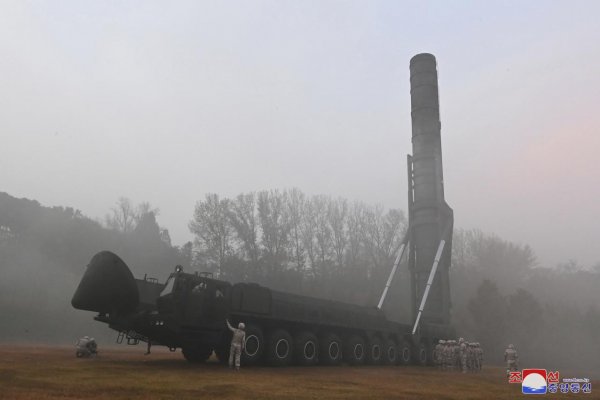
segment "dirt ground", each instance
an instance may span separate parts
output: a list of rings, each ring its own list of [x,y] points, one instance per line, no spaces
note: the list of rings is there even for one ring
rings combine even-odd
[[[202,365],[192,365],[186,362],[179,352],[173,353],[163,349],[153,349],[153,354],[144,357],[144,346],[100,349],[100,355],[94,359],[76,359],[73,347],[27,346],[0,345],[0,399],[258,399],[512,399],[518,397],[529,397],[520,394],[520,385],[507,383],[501,367],[486,367],[481,373],[473,374],[439,371],[434,368],[412,367],[296,367],[280,368],[254,367],[235,372],[213,361]],[[600,398],[600,381],[594,381],[592,394],[546,395],[542,398]]]

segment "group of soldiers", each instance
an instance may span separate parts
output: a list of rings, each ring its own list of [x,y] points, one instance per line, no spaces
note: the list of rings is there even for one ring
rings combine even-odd
[[[483,350],[478,342],[466,342],[462,337],[458,340],[439,340],[434,350],[434,362],[439,369],[446,370],[461,370],[464,374],[468,371],[477,371],[481,370],[483,363]]]

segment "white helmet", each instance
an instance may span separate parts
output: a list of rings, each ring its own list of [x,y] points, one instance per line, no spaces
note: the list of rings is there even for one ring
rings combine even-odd
[[[509,344],[508,347],[509,349],[513,349],[514,348],[513,344]]]
[[[245,324],[241,322],[238,324],[238,329],[243,330],[245,329]]]

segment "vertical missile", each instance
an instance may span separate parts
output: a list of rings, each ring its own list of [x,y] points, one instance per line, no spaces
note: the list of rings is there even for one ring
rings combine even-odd
[[[412,308],[415,316],[424,292],[440,241],[444,239],[449,245],[442,255],[423,315],[423,321],[444,324],[449,323],[449,313],[450,305],[448,272],[450,264],[451,242],[453,217],[452,209],[445,203],[442,164],[441,137],[441,127],[439,109],[438,82],[436,60],[433,55],[424,53],[414,56],[410,63],[412,138],[413,155],[408,157],[409,177],[409,200],[410,252],[409,265],[411,274]]]

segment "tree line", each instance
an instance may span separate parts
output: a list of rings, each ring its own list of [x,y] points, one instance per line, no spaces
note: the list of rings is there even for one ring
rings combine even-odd
[[[145,203],[135,206],[125,198],[119,199],[105,221],[97,221],[86,216],[79,210],[69,207],[45,207],[35,200],[21,199],[0,192],[0,313],[3,317],[3,322],[0,326],[0,340],[33,341],[71,341],[73,335],[95,332],[93,336],[100,336],[99,329],[112,338],[112,334],[100,324],[94,322],[89,314],[75,310],[70,305],[71,298],[92,256],[103,249],[113,251],[126,261],[137,278],[147,273],[164,281],[175,265],[184,263],[185,259],[180,248],[171,245],[166,229],[160,227],[156,220],[157,210]]]
[[[381,282],[387,275],[407,226],[406,218],[403,212],[397,209],[386,210],[382,207],[320,195],[308,196],[297,189],[280,191],[276,190],[243,193],[233,198],[223,198],[216,194],[208,194],[196,204],[193,217],[189,224],[190,231],[195,235],[192,266],[213,272],[222,279],[233,281],[252,281],[271,285],[278,289],[325,296],[352,302],[366,302],[382,289]]]
[[[458,230],[454,234],[452,265],[450,273],[453,307],[452,321],[460,334],[483,343],[487,360],[501,364],[503,351],[508,344],[514,344],[519,352],[523,367],[564,368],[597,369],[597,360],[600,353],[600,293],[597,289],[600,284],[600,263],[585,267],[572,260],[553,267],[540,266],[530,246],[516,244],[477,230]]]
[[[407,221],[402,211],[320,195],[308,196],[297,189],[286,191],[265,191],[241,194],[233,198],[223,198],[216,194],[209,194],[196,204],[194,215],[188,226],[195,237],[190,263],[194,268],[212,271],[222,279],[233,281],[252,281],[262,283],[272,288],[369,306],[377,304],[400,243],[407,229]],[[455,229],[450,273],[453,323],[460,335],[483,344],[489,361],[501,363],[504,350],[509,343],[516,345],[526,366],[544,365],[549,368],[593,366],[596,358],[600,353],[600,291],[600,263],[586,269],[572,260],[550,268],[540,265],[533,250],[528,245],[515,243],[478,230]],[[384,308],[389,318],[410,323],[409,276],[405,259],[395,280]]]
[[[408,227],[403,211],[325,196],[309,196],[296,189],[286,191],[273,190],[242,194],[229,199],[211,193],[197,203],[189,225],[195,241],[178,246],[172,245],[167,229],[158,225],[159,210],[148,203],[135,204],[126,198],[119,198],[103,220],[94,220],[71,207],[46,207],[33,200],[19,199],[0,192],[0,311],[5,321],[0,326],[0,340],[70,342],[74,335],[91,334],[112,342],[114,334],[93,320],[89,313],[73,310],[70,299],[91,257],[98,251],[111,250],[123,258],[138,278],[147,273],[163,282],[176,264],[183,264],[185,269],[211,271],[221,279],[262,283],[274,289],[370,306],[376,305],[390,271],[398,245]],[[453,324],[460,336],[483,343],[487,361],[500,362],[504,348],[509,342],[515,344],[525,365],[549,368],[594,366],[600,353],[600,291],[600,264],[585,268],[571,260],[551,268],[539,264],[531,247],[476,230],[455,229],[450,274]],[[402,262],[383,308],[389,318],[410,323],[409,273]]]

